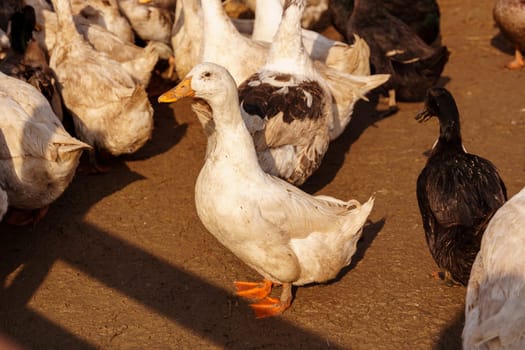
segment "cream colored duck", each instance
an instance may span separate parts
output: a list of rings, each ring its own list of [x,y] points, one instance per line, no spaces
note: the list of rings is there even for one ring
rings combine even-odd
[[[72,11],[70,12],[74,15],[79,15],[83,17],[91,23],[96,24],[104,28],[118,36],[122,40],[130,43],[134,43],[134,33],[131,25],[126,18],[122,16],[119,9],[119,5],[116,0],[70,0]]]
[[[480,249],[472,268],[467,290],[465,312],[465,324],[463,332],[463,349],[467,350],[498,349],[525,349],[525,206],[525,187],[508,201],[494,214],[484,233]]]
[[[301,185],[319,166],[327,150],[330,141],[329,132],[333,123],[332,97],[327,84],[314,67],[313,63],[307,54],[302,43],[300,21],[306,0],[286,0],[281,22],[270,49],[265,66],[239,86],[239,99],[244,120],[253,137],[260,165],[268,173],[282,178],[295,185]]]
[[[5,211],[4,199],[7,195],[9,206],[29,211],[36,210],[35,215],[31,215],[21,221],[20,216],[12,223],[25,224],[39,220],[45,213],[48,205],[57,199],[67,187],[74,176],[82,151],[92,147],[70,136],[65,130],[44,96],[37,91],[34,87],[22,81],[0,73],[0,105],[2,109],[0,116],[0,197],[0,214]]]
[[[90,22],[83,17],[76,15],[74,19],[77,31],[82,34],[84,38],[97,51],[105,53],[112,59],[121,63],[123,68],[138,82],[146,86],[149,82],[153,70],[159,58],[158,50],[154,42],[149,43],[143,48],[132,43],[121,39],[117,35],[98,25]],[[45,48],[50,56],[55,45],[58,28],[56,13],[51,10],[41,7],[36,11],[37,15],[37,22],[42,30],[35,32],[35,38],[43,48]]]
[[[68,0],[52,0],[58,19],[58,24],[61,30],[57,32],[57,41],[51,55],[50,65],[58,77],[64,102],[72,115],[78,137],[99,150],[103,150],[115,156],[132,153],[142,147],[151,136],[153,125],[153,110],[149,102],[144,86],[135,82],[129,73],[117,62],[108,56],[93,49],[76,30],[71,14],[71,10]]]
[[[253,141],[242,119],[235,81],[225,68],[211,63],[204,63],[195,67],[179,85],[159,98],[159,102],[171,102],[184,96],[192,96],[205,100],[212,110],[213,129],[208,138],[208,150],[205,163],[197,179],[195,190],[195,196],[197,212],[205,227],[225,246],[244,262],[264,277],[263,283],[235,282],[239,296],[260,300],[251,305],[258,318],[280,314],[290,306],[292,299],[292,285],[299,286],[316,282],[325,282],[335,278],[341,269],[349,264],[354,253],[365,222],[373,207],[373,197],[362,205],[354,199],[347,202],[326,196],[312,196],[285,182],[264,172],[259,166]],[[281,284],[283,289],[279,300],[268,297],[273,284]]]

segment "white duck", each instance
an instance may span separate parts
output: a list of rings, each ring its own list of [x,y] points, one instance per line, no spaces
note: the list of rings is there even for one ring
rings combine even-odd
[[[61,30],[57,32],[57,41],[50,59],[50,66],[55,72],[59,81],[64,102],[72,114],[76,132],[81,139],[99,150],[103,150],[115,156],[132,153],[141,148],[151,136],[153,125],[153,110],[149,102],[144,86],[135,82],[128,72],[120,64],[106,55],[93,49],[75,29],[68,0],[52,0],[58,19],[58,24]]]
[[[463,346],[464,350],[499,349],[525,349],[525,196],[525,187],[508,201],[494,214],[484,233],[480,249],[472,268],[467,290],[465,312],[465,324],[463,332]]]
[[[309,283],[329,281],[335,277],[341,269],[349,264],[354,253],[365,222],[373,207],[373,197],[361,206],[355,199],[347,202],[326,196],[312,196],[280,179],[265,173],[259,166],[253,141],[241,116],[236,85],[231,75],[223,67],[210,63],[204,63],[195,67],[179,85],[159,97],[159,102],[172,102],[184,96],[193,96],[207,101],[212,111],[213,132],[208,136],[208,148],[205,163],[197,179],[195,190],[195,196],[197,212],[205,227],[224,245],[243,261],[264,277],[264,283],[236,282],[238,295],[261,300],[251,305],[258,318],[280,314],[291,305],[292,297],[292,285],[304,285]],[[267,297],[273,284],[283,284],[283,290],[279,300]]]
[[[11,223],[24,224],[38,221],[45,213],[49,204],[56,200],[68,186],[75,173],[82,151],[92,147],[70,136],[64,129],[58,118],[54,113],[46,98],[31,85],[22,81],[8,76],[0,72],[0,104],[2,112],[0,116],[0,218],[5,212],[6,206],[5,199],[7,198],[9,206],[19,209],[30,211],[37,210],[22,220],[20,215]]]
[[[244,120],[253,137],[260,165],[268,173],[282,178],[295,185],[300,185],[319,167],[330,142],[329,131],[332,127],[334,114],[332,103],[332,96],[324,79],[320,76],[306,52],[302,43],[300,21],[306,0],[287,0],[280,25],[270,49],[265,66],[239,86],[239,99]]]

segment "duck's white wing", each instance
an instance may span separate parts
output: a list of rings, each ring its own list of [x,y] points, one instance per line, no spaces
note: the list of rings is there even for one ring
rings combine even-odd
[[[39,119],[28,114],[20,104],[4,93],[0,91],[0,104],[2,107],[2,113],[0,116],[0,129],[2,132],[2,137],[0,140],[0,159],[8,159],[16,157],[31,157],[56,161],[63,153],[83,148],[85,149],[90,148],[88,145],[72,137],[64,130],[62,126],[57,127],[50,122],[43,122],[41,116],[39,121]]]
[[[124,98],[129,98],[133,93],[137,85],[128,73],[122,70],[122,68],[117,62],[99,55],[96,59],[92,56],[87,54],[81,54],[82,65],[75,63],[74,56],[62,63],[59,69],[52,65],[58,75],[61,85],[69,88],[61,90],[68,105],[82,106],[92,109],[110,103],[117,103]],[[78,93],[78,89],[73,88],[81,83],[81,89],[89,89],[89,94]]]
[[[466,296],[466,318],[463,339],[465,349],[483,349],[492,346],[498,349],[521,349],[525,347],[525,274],[523,270],[525,263],[525,191],[524,189],[498,210],[489,224],[484,234],[481,247],[472,269]]]
[[[28,115],[32,116],[31,120],[37,122],[42,122],[55,125],[58,128],[62,128],[62,124],[58,118],[54,113],[46,98],[37,90],[32,85],[20,80],[6,75],[0,72],[0,91],[4,92],[9,97],[16,101],[19,105]]]
[[[265,192],[264,196],[258,198],[258,204],[261,216],[268,222],[274,225],[287,234],[291,238],[299,238],[304,237],[313,232],[330,232],[338,228],[341,224],[341,220],[353,210],[360,206],[357,201],[352,201],[344,202],[328,196],[313,196],[306,193],[285,181],[266,174],[267,178],[267,188],[271,190]]]

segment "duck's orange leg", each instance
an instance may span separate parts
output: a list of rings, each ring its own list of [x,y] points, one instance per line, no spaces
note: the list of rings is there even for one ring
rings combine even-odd
[[[253,310],[254,310],[256,318],[262,318],[274,316],[278,315],[282,313],[288,308],[290,307],[292,300],[292,287],[291,283],[283,283],[283,290],[281,296],[279,300],[274,298],[267,297],[259,302],[250,305]]]
[[[171,79],[173,76],[174,71],[175,67],[175,59],[174,55],[170,55],[170,56],[168,59],[168,70],[167,74],[169,79]]]
[[[454,285],[460,285],[462,284],[458,282],[454,280],[454,279],[449,271],[443,270],[445,271],[433,271],[430,275],[433,279],[440,280],[444,281],[446,285],[450,287]]]
[[[520,50],[517,48],[515,48],[515,57],[513,61],[509,62],[506,66],[506,68],[515,70],[523,68],[525,66],[525,62],[522,55]]]
[[[236,295],[246,298],[254,300],[260,300],[266,298],[270,294],[273,284],[270,280],[265,280],[262,282],[253,282],[235,281],[234,284],[237,290]]]

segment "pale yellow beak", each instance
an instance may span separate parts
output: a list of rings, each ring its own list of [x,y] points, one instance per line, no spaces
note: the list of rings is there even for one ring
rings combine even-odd
[[[141,4],[147,4],[151,2],[153,0],[139,0],[137,1]]]
[[[174,102],[181,99],[185,97],[191,97],[195,96],[195,91],[191,87],[191,76],[181,81],[178,85],[164,93],[158,97],[158,103],[169,103]]]

